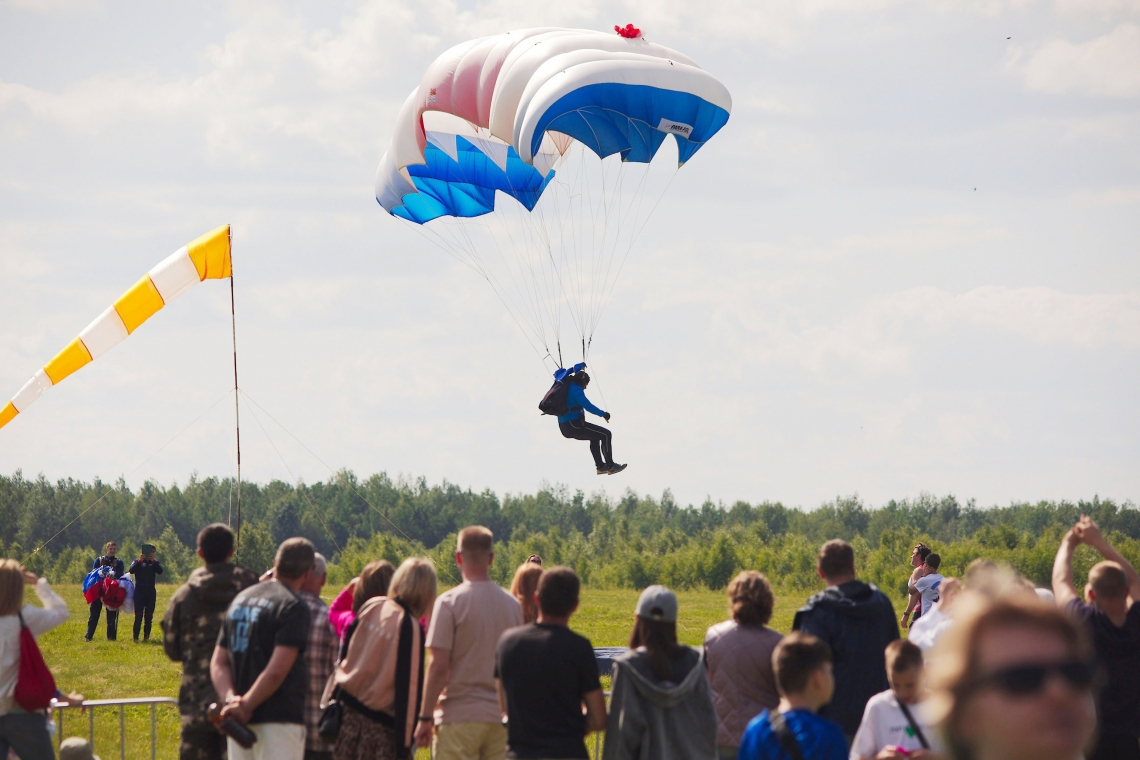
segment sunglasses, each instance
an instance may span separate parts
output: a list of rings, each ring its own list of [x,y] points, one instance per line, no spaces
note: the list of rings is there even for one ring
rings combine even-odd
[[[973,685],[977,688],[992,686],[1012,696],[1033,696],[1042,692],[1050,676],[1058,675],[1073,689],[1084,690],[1093,688],[1098,682],[1099,671],[1094,663],[1080,660],[1057,663],[1029,664],[1002,669],[976,680]]]

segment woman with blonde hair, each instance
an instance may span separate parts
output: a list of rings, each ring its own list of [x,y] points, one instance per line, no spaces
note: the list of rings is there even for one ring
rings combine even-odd
[[[717,716],[717,743],[719,757],[735,758],[745,729],[750,720],[765,710],[775,710],[780,700],[772,665],[772,653],[783,637],[768,627],[775,601],[771,587],[765,576],[756,571],[744,570],[731,580],[727,589],[731,619],[708,628],[704,644],[710,685]]]
[[[364,603],[347,635],[347,653],[334,672],[332,698],[343,704],[343,719],[334,752],[335,760],[395,759],[408,757],[412,750],[414,733],[422,701],[424,636],[419,620],[431,610],[437,593],[437,575],[430,559],[409,558],[395,571],[385,597],[374,597]]]
[[[0,560],[0,758],[6,758],[10,748],[23,760],[51,760],[54,755],[45,717],[42,712],[26,712],[16,703],[14,698],[21,657],[20,632],[25,625],[36,637],[64,623],[70,617],[67,605],[50,587],[47,581],[26,570],[15,559]],[[36,593],[43,604],[42,608],[24,603],[25,585],[33,585]]]
[[[377,597],[383,597],[387,595],[390,583],[395,572],[395,568],[388,560],[377,560],[366,564],[359,576],[351,581],[336,598],[329,609],[329,620],[338,637],[343,641],[345,632],[354,620],[358,612],[368,600]]]
[[[940,725],[945,743],[954,760],[1080,760],[1092,739],[1096,721],[1094,695],[1098,679],[1089,633],[1062,611],[1030,594],[1013,594],[994,599],[978,596],[958,601],[956,624],[937,645],[930,675],[933,692],[929,704],[931,718]]]
[[[524,624],[534,623],[538,617],[538,609],[535,597],[543,570],[540,558],[537,563],[533,559],[529,559],[517,568],[509,592],[519,601],[523,614]]]

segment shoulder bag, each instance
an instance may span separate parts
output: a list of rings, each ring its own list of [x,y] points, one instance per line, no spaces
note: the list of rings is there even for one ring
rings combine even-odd
[[[776,712],[769,713],[771,727],[778,739],[783,750],[787,754],[794,760],[805,760],[805,757],[796,739],[786,721],[782,713]]]
[[[23,621],[22,614],[19,614],[20,626],[20,657],[18,675],[14,695],[14,699],[20,707],[29,712],[41,711],[47,709],[56,693],[57,689],[54,679],[43,658],[33,634]]]
[[[923,732],[906,704],[900,700],[898,701],[900,708],[923,749],[930,749],[930,746]]]

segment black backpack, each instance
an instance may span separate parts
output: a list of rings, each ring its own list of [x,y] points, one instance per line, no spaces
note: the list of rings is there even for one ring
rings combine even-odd
[[[572,381],[570,375],[560,380],[555,382],[546,393],[538,405],[540,412],[544,415],[561,416],[568,413],[568,400],[569,386]]]

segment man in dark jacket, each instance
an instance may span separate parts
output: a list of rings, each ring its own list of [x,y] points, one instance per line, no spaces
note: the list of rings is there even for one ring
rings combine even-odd
[[[214,760],[225,756],[226,741],[206,716],[208,705],[219,700],[210,677],[210,663],[221,626],[230,603],[239,592],[257,583],[257,575],[230,562],[234,552],[234,536],[227,526],[217,523],[206,527],[198,534],[198,554],[206,563],[205,567],[196,569],[186,584],[175,591],[161,624],[164,634],[164,651],[171,660],[181,663],[183,669],[179,695],[181,726],[180,760]]]
[[[156,576],[163,573],[163,568],[155,557],[154,547],[148,547],[152,550],[147,554],[140,553],[139,558],[131,563],[129,571],[134,578],[135,589],[134,596],[135,619],[133,629],[133,640],[138,643],[141,627],[144,642],[149,641],[152,628],[152,620],[156,602]]]
[[[889,688],[885,660],[885,647],[901,636],[891,600],[872,584],[867,584],[855,579],[854,549],[845,541],[834,539],[823,544],[818,553],[818,572],[829,588],[811,597],[795,616],[792,629],[814,635],[826,642],[832,650],[835,687],[833,701],[818,713],[840,724],[850,742],[860,725],[866,704],[870,697]]]
[[[102,567],[110,568],[110,575],[117,580],[123,576],[125,569],[123,561],[116,556],[118,547],[116,542],[110,541],[105,546],[105,554],[96,558],[93,563],[92,570],[96,570]],[[97,629],[103,605],[102,601],[97,599],[90,604],[88,625],[85,640],[91,642]],[[107,608],[107,639],[113,641],[117,639],[117,625],[120,611]]]

